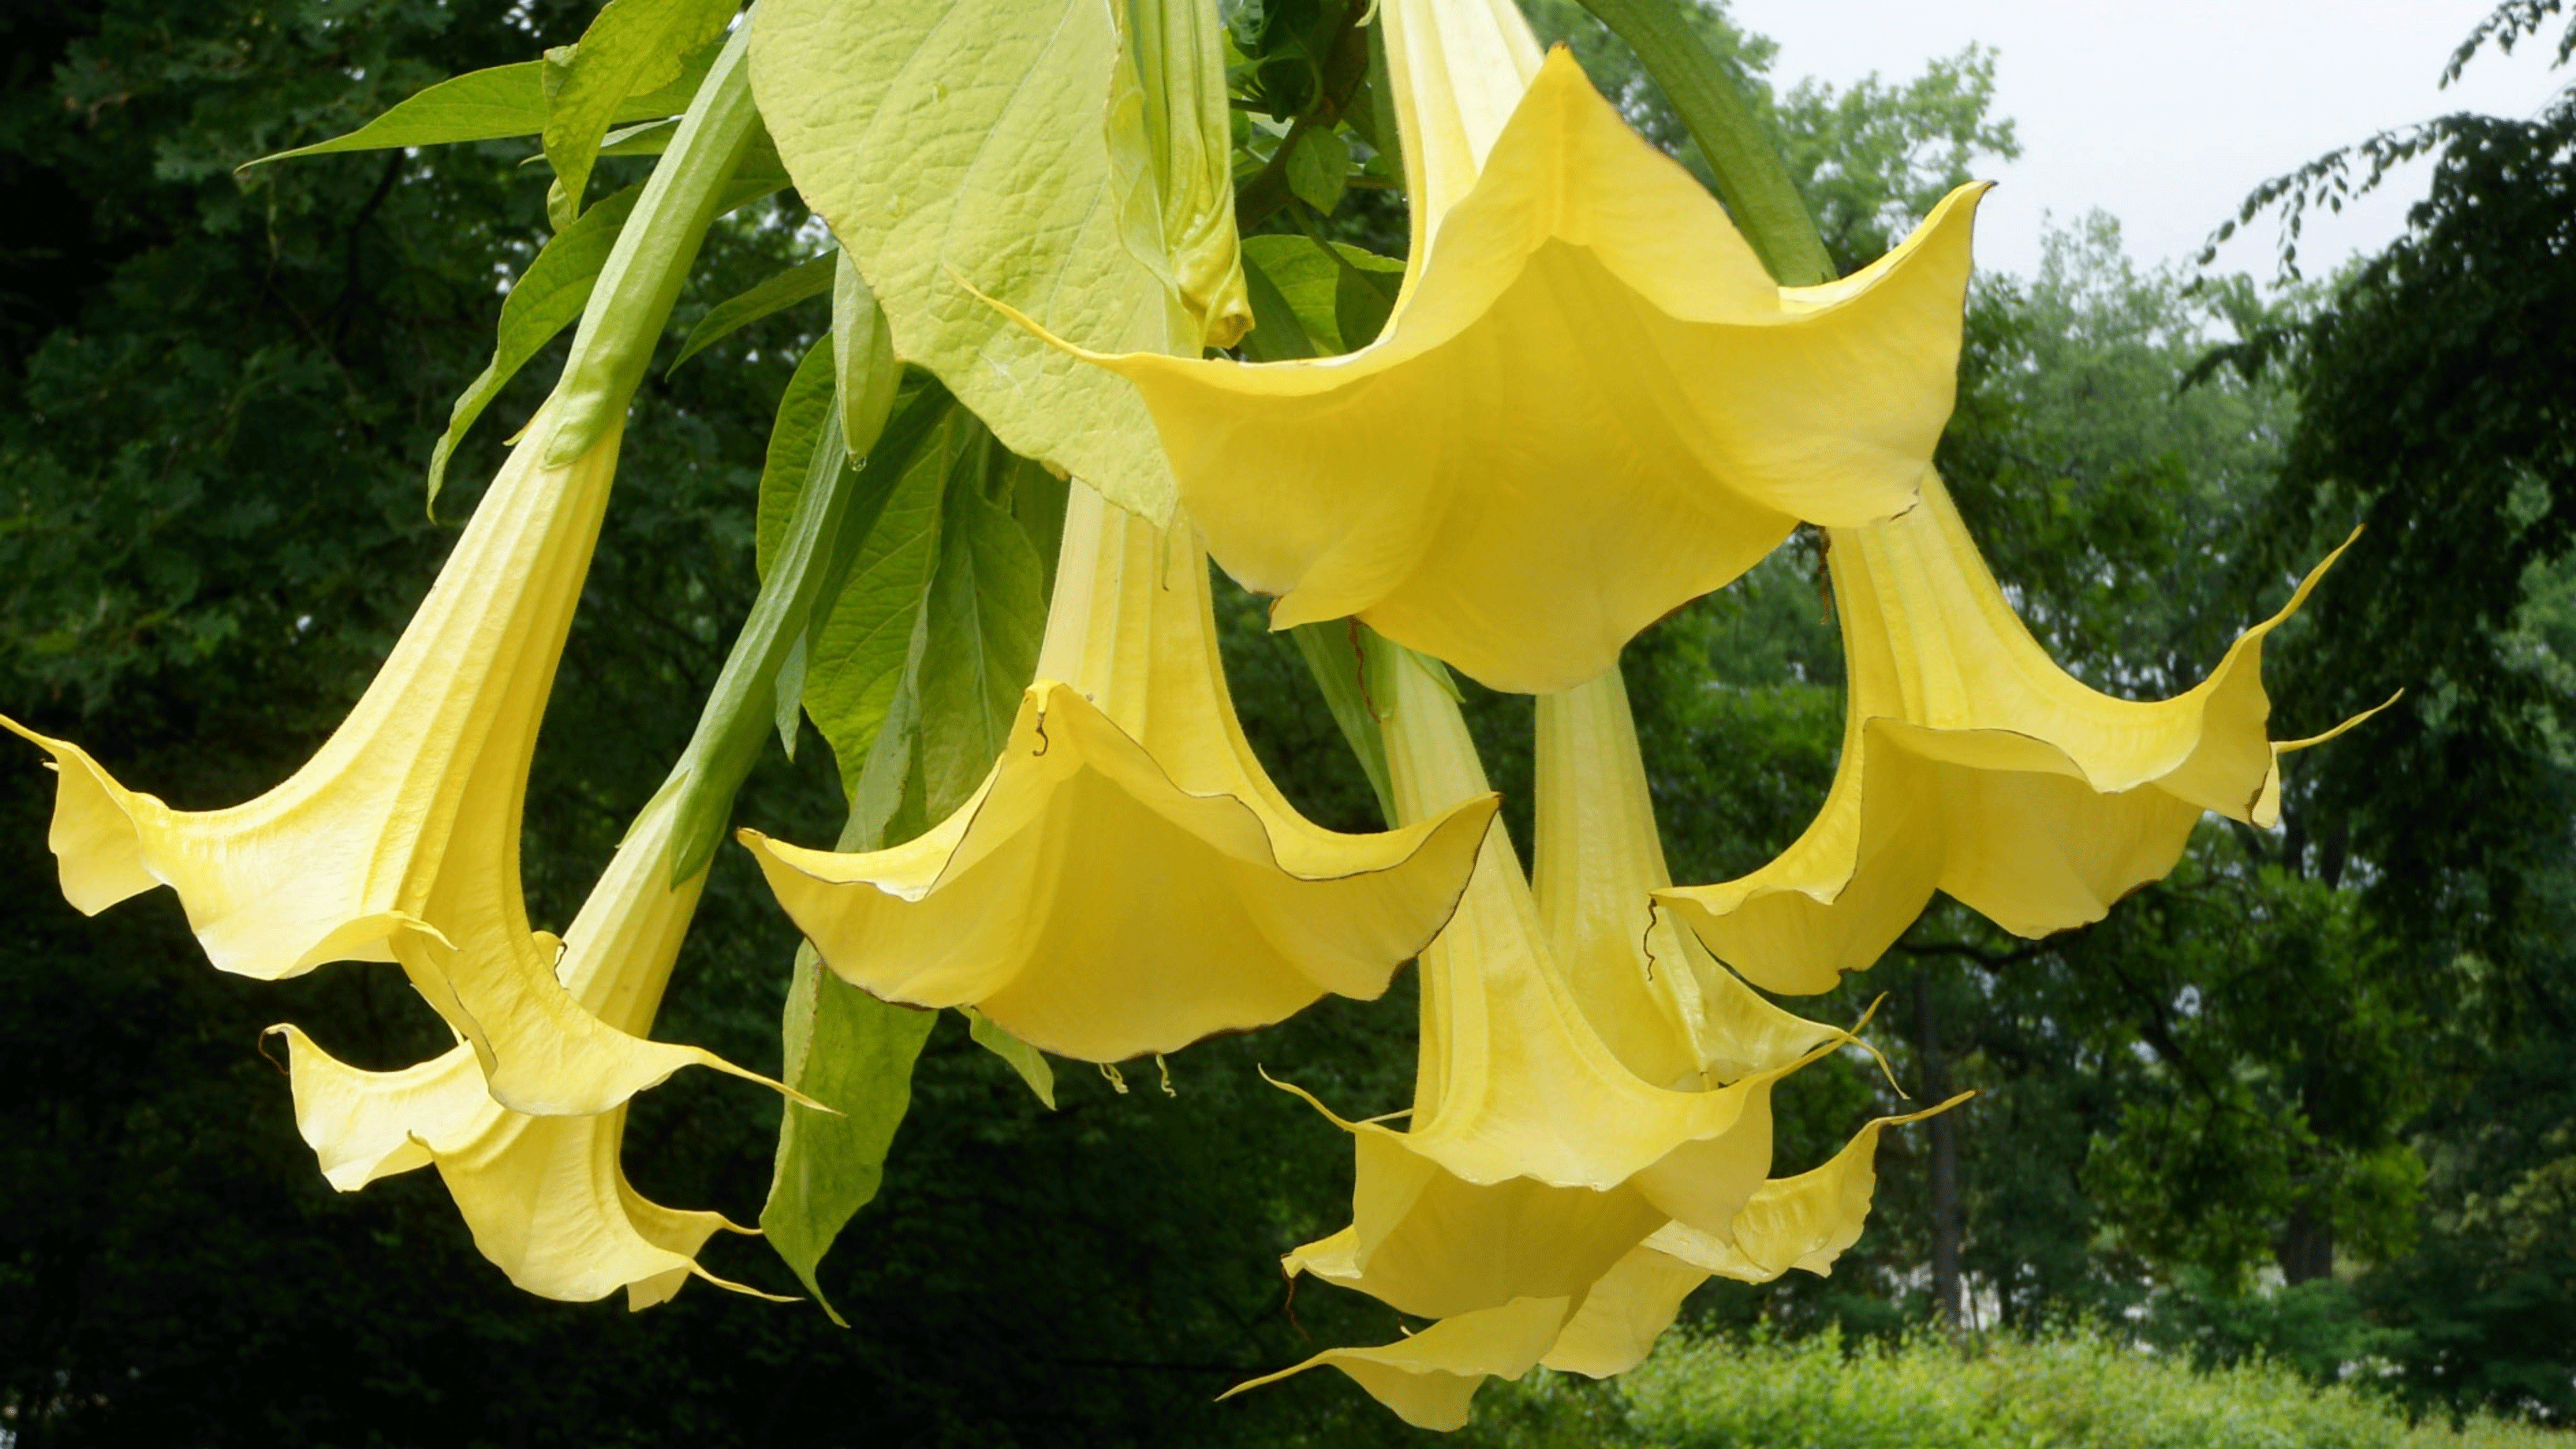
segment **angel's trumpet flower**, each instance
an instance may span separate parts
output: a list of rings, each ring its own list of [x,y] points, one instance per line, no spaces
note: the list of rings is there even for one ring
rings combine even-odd
[[[1777,860],[1735,881],[1658,892],[1716,954],[1759,986],[1792,994],[1828,991],[1842,973],[1869,967],[1941,889],[2013,933],[2032,938],[2098,920],[2114,902],[2172,869],[2203,811],[2268,828],[2279,814],[2279,755],[2333,738],[2360,717],[2314,739],[2272,742],[2260,667],[2263,639],[2302,604],[2340,550],[2309,573],[2279,613],[2242,634],[2206,680],[2173,700],[2132,703],[2095,692],[2059,669],[2012,611],[1936,477],[1927,474],[1919,509],[1882,525],[1830,533],[1828,557],[1849,672],[1847,721],[1838,775],[1816,820]]]
[[[1304,820],[1269,781],[1242,734],[1218,665],[1205,558],[1189,538],[1112,507],[1078,481],[1072,490],[1055,593],[1038,667],[994,771],[957,811],[912,843],[853,855],[796,847],[745,831],[775,894],[836,974],[884,999],[926,1006],[972,1005],[1024,1042],[1064,1056],[1103,1062],[1176,1049],[1210,1034],[1276,1022],[1327,992],[1372,999],[1450,916],[1497,803],[1481,788],[1404,828],[1370,836],[1328,832]]]
[[[1286,1372],[1332,1363],[1413,1424],[1455,1428],[1484,1376],[1516,1377],[1538,1362],[1601,1375],[1630,1367],[1700,1279],[1729,1267],[1719,1257],[1829,1259],[1859,1226],[1843,1197],[1804,1215],[1759,1206],[1785,1189],[1765,1182],[1771,1151],[1769,1092],[1773,1082],[1851,1037],[1770,1006],[1651,912],[1650,891],[1667,880],[1622,685],[1611,674],[1540,705],[1540,887],[1525,886],[1506,838],[1490,839],[1459,913],[1424,957],[1421,1063],[1409,1129],[1350,1122],[1359,1160],[1352,1227],[1294,1252],[1285,1264],[1442,1322],[1396,1346],[1330,1350]],[[1427,665],[1407,652],[1381,649],[1390,778],[1403,815],[1481,787],[1483,780],[1453,703]]]
[[[1493,0],[1387,0],[1384,18],[1415,219],[1413,264],[1393,316],[1375,343],[1347,357],[1256,365],[1139,353],[1093,359],[1136,382],[1152,412],[1187,511],[1220,564],[1253,591],[1277,596],[1273,627],[1353,615],[1497,688],[1538,692],[1566,689],[1609,668],[1630,636],[1684,601],[1728,583],[1773,549],[1800,520],[1854,526],[1904,511],[1951,409],[1976,189],[1953,194],[1901,246],[1860,274],[1822,288],[1779,289],[1700,183],[1630,130],[1562,49],[1541,63],[1524,21]]]
[[[297,1124],[333,1186],[346,1193],[393,1174],[434,1163],[472,1231],[477,1247],[522,1289],[548,1298],[591,1301],[623,1287],[637,1310],[667,1300],[693,1275],[748,1292],[699,1268],[694,1255],[718,1228],[745,1232],[715,1213],[678,1211],[648,1202],[627,1183],[619,1159],[625,1104],[591,1116],[528,1116],[495,1103],[474,1050],[464,1041],[435,1059],[397,1072],[364,1071],[336,1061],[293,1026],[280,1026],[288,1044]],[[703,870],[675,889],[667,879],[678,790],[667,787],[648,804],[560,944],[560,981],[581,1009],[612,1029],[638,1036],[649,1030],[705,881]]]
[[[757,131],[737,38],[712,71],[631,216],[593,292],[557,390],[511,453],[427,597],[365,694],[325,746],[287,781],[245,805],[187,812],[119,784],[80,747],[0,721],[52,754],[61,779],[50,840],[69,902],[90,914],[160,884],[172,887],[214,966],[264,980],[294,976],[332,960],[395,961],[478,1055],[493,1094],[506,1105],[539,1113],[596,1114],[690,1063],[737,1071],[702,1049],[641,1041],[584,1013],[554,977],[552,949],[529,928],[519,883],[518,826],[536,735],[613,481],[624,412],[729,177]]]

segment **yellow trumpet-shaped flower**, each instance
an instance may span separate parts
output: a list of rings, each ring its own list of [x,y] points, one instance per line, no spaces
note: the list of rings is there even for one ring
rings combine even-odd
[[[1761,987],[1795,994],[1829,990],[1841,973],[1869,967],[1941,889],[2006,929],[2031,938],[2100,919],[2115,901],[2172,869],[2203,810],[2266,828],[2278,818],[2278,755],[2332,738],[2359,718],[2314,739],[2273,743],[2259,667],[2264,638],[2303,603],[2335,556],[2313,569],[2280,612],[2241,635],[2206,681],[2172,700],[2133,703],[2096,693],[2059,669],[2012,611],[1936,477],[1927,474],[1921,508],[1879,526],[1832,532],[1828,557],[1849,671],[1847,719],[1839,772],[1816,821],[1774,862],[1731,882],[1657,892],[1721,958]]]
[[[1604,672],[1633,634],[1673,608],[1742,574],[1804,520],[1846,527],[1904,511],[1951,409],[1976,188],[1953,194],[1887,258],[1823,288],[1778,289],[1717,204],[1684,170],[1631,131],[1562,49],[1540,64],[1523,22],[1482,0],[1389,0],[1385,19],[1418,235],[1406,287],[1384,333],[1357,354],[1314,361],[1249,364],[1138,353],[1094,359],[1136,383],[1152,412],[1187,511],[1220,564],[1254,591],[1276,596],[1274,627],[1353,615],[1499,689],[1560,691]]]
[[[1856,1236],[1869,1204],[1869,1163],[1882,1123],[1872,1125],[1832,1164],[1805,1177],[1766,1183],[1771,1147],[1768,1089],[1780,1077],[1851,1038],[1770,1006],[1651,909],[1650,890],[1668,880],[1623,688],[1615,672],[1539,704],[1538,889],[1521,888],[1505,842],[1490,843],[1468,902],[1425,959],[1422,1062],[1411,1131],[1357,1123],[1358,1175],[1352,1227],[1291,1254],[1286,1264],[1442,1322],[1393,1346],[1329,1350],[1290,1371],[1331,1363],[1415,1425],[1456,1428],[1485,1376],[1517,1377],[1536,1364],[1600,1376],[1633,1367],[1696,1285],[1715,1272],[1744,1277],[1775,1261],[1821,1269]],[[1477,778],[1454,712],[1418,661],[1397,656],[1388,755],[1402,807]]]
[[[750,1293],[699,1268],[694,1257],[717,1229],[747,1232],[714,1213],[677,1211],[648,1202],[627,1183],[619,1160],[625,1105],[587,1116],[528,1116],[494,1102],[476,1053],[464,1042],[429,1062],[391,1073],[358,1070],[331,1057],[293,1026],[271,1029],[287,1037],[297,1124],[333,1186],[346,1193],[393,1174],[434,1163],[472,1231],[477,1247],[521,1288],[548,1298],[591,1301],[623,1287],[637,1310],[668,1300],[693,1275]],[[560,982],[580,1008],[617,1031],[640,1035],[649,1030],[704,884],[704,871],[675,889],[667,879],[676,793],[666,789],[646,808],[561,942]]]
[[[61,779],[50,837],[67,899],[89,914],[161,884],[172,887],[211,963],[262,980],[293,976],[332,960],[394,961],[474,1051],[494,1099],[521,1112],[599,1114],[689,1063],[738,1071],[701,1049],[643,1041],[584,1012],[555,976],[555,944],[526,921],[518,858],[520,814],[538,729],[613,484],[624,413],[732,173],[758,131],[739,34],[718,58],[630,215],[587,303],[556,390],[515,446],[410,624],[350,715],[303,768],[260,798],[226,809],[187,812],[123,786],[78,746],[0,722],[51,753]]]
[[[702,1049],[640,1040],[585,1013],[554,977],[554,945],[527,922],[518,865],[519,820],[537,731],[616,468],[618,430],[562,464],[546,460],[556,431],[550,407],[512,452],[431,590],[367,692],[327,743],[287,781],[249,803],[214,811],[177,811],[155,796],[125,788],[79,746],[0,722],[52,754],[61,779],[50,837],[69,902],[90,915],[159,884],[173,888],[212,964],[262,980],[296,976],[330,960],[395,961],[479,1056],[493,1093],[508,1105],[542,1113],[599,1113],[690,1063],[739,1072]]]
[[[851,855],[797,847],[744,831],[777,897],[837,974],[884,999],[926,1006],[973,1005],[1020,1040],[1061,1055],[1102,1062],[1175,1049],[1209,1034],[1275,1022],[1327,992],[1372,999],[1450,916],[1497,804],[1485,791],[1406,828],[1363,837],[1322,830],[1303,819],[1267,779],[1238,725],[1217,659],[1205,558],[1188,538],[1116,509],[1076,483],[1040,665],[993,772],[958,810],[914,842]]]

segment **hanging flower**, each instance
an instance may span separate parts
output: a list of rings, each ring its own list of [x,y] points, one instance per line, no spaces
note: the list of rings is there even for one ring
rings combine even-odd
[[[1904,511],[1951,408],[1976,188],[1962,188],[1881,262],[1825,288],[1779,289],[1700,183],[1630,130],[1563,50],[1524,71],[1512,57],[1536,52],[1516,16],[1478,43],[1481,6],[1388,5],[1387,40],[1403,117],[1416,227],[1414,261],[1393,316],[1375,343],[1343,358],[1252,365],[1139,352],[1093,359],[1136,383],[1152,412],[1187,511],[1221,565],[1251,589],[1275,596],[1273,627],[1353,615],[1501,690],[1560,691],[1604,671],[1634,633],[1683,602],[1728,583],[1781,542],[1800,519],[1853,526]],[[1509,123],[1478,137],[1509,84]]]
[[[854,855],[797,847],[743,831],[779,901],[839,976],[885,999],[924,1006],[971,1005],[1019,1039],[1059,1055],[1104,1062],[1175,1049],[1208,1035],[1276,1022],[1328,992],[1373,999],[1450,916],[1497,803],[1485,792],[1405,828],[1375,835],[1345,835],[1311,825],[1273,787],[1240,731],[1218,662],[1204,555],[1186,538],[1116,509],[1076,483],[1040,665],[993,772],[959,809],[914,842]]]
[[[1842,973],[1867,968],[1942,889],[2013,933],[2033,938],[2100,919],[2114,902],[2171,871],[2203,811],[2268,829],[2279,815],[2278,755],[2333,738],[2366,714],[2313,739],[2274,743],[2266,734],[2270,706],[2259,676],[2263,639],[2300,607],[2341,549],[2310,572],[2280,612],[2241,635],[2206,681],[2172,700],[2136,703],[2097,693],[2060,670],[2013,613],[1937,478],[1927,474],[1921,508],[1885,524],[1830,533],[1828,554],[1850,680],[1840,769],[1818,818],[1777,860],[1736,881],[1657,892],[1716,954],[1759,986],[1792,994],[1828,991]]]
[[[494,1098],[520,1112],[598,1114],[691,1063],[758,1079],[697,1048],[643,1041],[583,1012],[554,975],[554,943],[527,922],[518,859],[521,810],[540,723],[611,490],[626,409],[724,189],[757,132],[739,35],[719,58],[638,201],[587,303],[558,387],[525,430],[399,642],[349,716],[303,769],[259,798],[224,810],[182,811],[120,784],[79,746],[0,722],[52,754],[60,782],[50,838],[68,900],[91,915],[160,884],[171,887],[216,968],[269,981],[294,976],[331,960],[393,961],[475,1052]]]
[[[533,1116],[507,1110],[494,1101],[475,1050],[464,1041],[430,1061],[392,1073],[357,1070],[331,1057],[293,1026],[277,1027],[288,1043],[297,1124],[331,1184],[342,1192],[434,1163],[483,1252],[522,1289],[552,1299],[591,1301],[623,1287],[636,1310],[668,1300],[693,1275],[745,1293],[752,1290],[708,1274],[694,1259],[717,1229],[745,1232],[716,1213],[677,1211],[648,1202],[627,1183],[619,1160],[625,1104],[591,1115]],[[560,944],[558,977],[577,1007],[609,1029],[639,1037],[649,1030],[706,879],[703,870],[675,888],[668,880],[677,791],[666,788],[645,808]]]
[[[1289,1255],[1286,1267],[1366,1292],[1405,1312],[1442,1321],[1394,1346],[1328,1350],[1287,1373],[1330,1363],[1415,1425],[1456,1428],[1483,1377],[1517,1377],[1538,1363],[1599,1376],[1632,1368],[1700,1280],[1779,1260],[1821,1271],[1857,1234],[1870,1202],[1869,1161],[1882,1123],[1870,1125],[1826,1170],[1770,1183],[1769,1089],[1779,1078],[1853,1038],[1771,1007],[1651,910],[1651,890],[1668,881],[1623,687],[1615,673],[1540,703],[1537,892],[1523,886],[1505,840],[1489,842],[1466,903],[1424,958],[1422,1062],[1408,1128],[1352,1122],[1359,1164],[1352,1227]],[[1400,806],[1407,811],[1479,780],[1462,724],[1426,665],[1395,656],[1388,755]]]

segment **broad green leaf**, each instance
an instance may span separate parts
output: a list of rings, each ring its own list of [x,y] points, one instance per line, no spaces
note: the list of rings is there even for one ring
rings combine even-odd
[[[913,455],[896,468],[887,448],[879,455],[896,480],[875,527],[865,541],[831,609],[809,644],[804,702],[807,713],[836,753],[846,789],[854,794],[902,682],[933,579],[939,569],[942,503],[959,436],[975,426],[960,408],[950,405]]]
[[[755,525],[755,562],[758,575],[766,580],[779,541],[796,506],[823,423],[832,415],[833,369],[829,338],[818,340],[804,356],[783,393],[773,421],[757,497]]]
[[[875,1196],[882,1182],[884,1161],[910,1102],[912,1074],[937,1013],[886,1004],[843,982],[822,966],[810,943],[797,952],[784,1018],[785,1082],[842,1115],[819,1112],[790,1100],[785,1103],[770,1193],[759,1220],[762,1232],[835,1323],[848,1326],[823,1295],[816,1274],[819,1263],[849,1219]]]
[[[976,291],[1016,307],[1059,337],[1097,350],[1164,350],[1197,343],[1187,312],[1166,282],[1168,259],[1140,260],[1121,237],[1121,208],[1112,193],[1108,109],[1119,42],[1111,7],[1080,0],[891,0],[859,7],[833,0],[764,0],[751,23],[754,85],[770,132],[803,198],[825,218],[887,309],[896,353],[933,371],[1014,450],[1087,480],[1121,505],[1156,518],[1169,516],[1173,488],[1153,426],[1131,384],[1046,346],[993,309]]]
[[[974,1007],[960,1007],[960,1012],[968,1020],[971,1039],[1010,1065],[1049,1110],[1056,1109],[1052,1067],[1043,1054],[996,1024]]]
[[[543,65],[545,120],[541,133],[544,151],[557,176],[548,211],[560,228],[576,217],[600,144],[627,98],[679,84],[698,54],[711,51],[736,8],[737,0],[609,0],[574,46],[550,51]]]
[[[1271,277],[1263,261],[1264,250],[1253,245],[1273,238],[1247,238],[1243,258],[1248,296],[1254,312],[1255,326],[1242,340],[1240,350],[1247,361],[1268,362],[1308,359],[1323,355],[1323,348],[1309,334],[1304,323],[1277,282]]]
[[[540,134],[546,124],[545,61],[531,61],[472,72],[424,88],[353,132],[317,143],[244,162],[241,171],[282,160],[325,154],[502,139]],[[658,132],[650,146],[619,150],[614,154],[657,154],[668,142],[671,116],[684,109],[715,55],[713,46],[698,54],[673,82],[648,93],[626,97],[616,106],[612,121],[655,120],[654,127],[638,127],[622,141],[644,140],[646,131]]]
[[[549,241],[504,299],[494,356],[453,405],[449,423],[435,445],[429,468],[428,494],[433,506],[442,487],[445,470],[456,446],[521,367],[584,312],[602,270],[642,191],[632,186],[606,198]]]
[[[1356,350],[1374,341],[1387,323],[1401,285],[1403,264],[1337,243],[1336,250],[1347,264],[1341,268],[1335,284],[1335,313],[1341,337],[1349,349]]]
[[[924,373],[907,373],[894,417],[875,440],[871,455],[852,464],[863,475],[860,505],[865,525],[844,532],[817,593],[817,604],[778,673],[775,715],[783,746],[793,758],[793,742],[817,643],[867,549],[877,523],[917,455],[937,443],[954,405],[946,391]],[[828,336],[810,350],[782,399],[764,471],[756,521],[756,556],[764,579],[785,532],[785,521],[797,511],[808,474],[807,462],[826,441],[838,449],[840,438],[824,438],[834,414],[832,353]],[[845,763],[858,758],[866,743],[854,740],[847,748],[835,745]]]
[[[1046,612],[1042,565],[1017,521],[966,478],[954,477],[950,484],[942,526],[941,559],[928,604],[928,643],[921,674],[923,792],[931,818],[941,818],[971,795],[990,771],[1006,741],[1035,668]],[[959,463],[972,468],[984,462],[969,452]]]
[[[1243,243],[1248,278],[1254,267],[1297,321],[1312,349],[1307,355],[1337,355],[1366,345],[1382,326],[1401,282],[1404,263],[1338,242],[1328,251],[1320,242],[1298,234],[1249,237]],[[1255,313],[1265,325],[1271,320],[1256,282]],[[1274,339],[1264,347],[1294,346]]]
[[[750,324],[830,291],[837,262],[836,253],[826,253],[781,271],[749,289],[710,308],[689,333],[669,370],[674,372],[684,362],[714,342]]]
[[[1305,132],[1289,155],[1286,174],[1292,193],[1327,217],[1337,208],[1345,192],[1350,168],[1350,153],[1348,145],[1336,131],[1316,127]]]
[[[1051,598],[1069,498],[1069,482],[1031,460],[1015,458],[1008,496],[1010,512],[1020,524],[1043,568],[1043,588]]]

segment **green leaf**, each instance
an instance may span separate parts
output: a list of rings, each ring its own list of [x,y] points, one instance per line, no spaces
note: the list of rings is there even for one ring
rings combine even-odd
[[[713,343],[746,326],[830,291],[838,254],[827,253],[799,263],[710,308],[689,333],[668,371],[675,371],[684,362]]]
[[[502,139],[540,134],[547,122],[546,62],[541,60],[489,68],[435,83],[392,107],[357,130],[329,140],[257,158],[240,166],[241,171],[279,161],[325,154]],[[712,45],[690,59],[673,82],[645,94],[627,96],[613,109],[612,122],[652,120],[655,126],[639,126],[619,139],[633,147],[613,154],[657,154],[667,144],[671,127],[666,119],[684,109],[715,56]],[[631,143],[649,139],[649,147]]]
[[[1054,1075],[1050,1064],[1042,1053],[999,1026],[974,1007],[960,1007],[959,1012],[968,1020],[971,1039],[1010,1065],[1049,1110],[1055,1110]]]
[[[862,546],[845,582],[810,644],[804,698],[807,713],[837,754],[845,789],[854,795],[913,657],[916,628],[923,625],[928,593],[939,568],[942,504],[959,437],[975,424],[940,390],[941,413],[918,448],[898,462],[884,446],[866,471],[895,479],[877,525]]]
[[[755,559],[757,574],[765,580],[787,521],[795,509],[823,424],[832,415],[833,365],[828,337],[810,347],[784,390],[774,417],[757,496],[755,527]]]
[[[402,101],[354,131],[317,143],[264,156],[242,164],[241,171],[283,160],[334,153],[499,139],[538,133],[544,122],[543,61],[533,61],[476,71],[433,84]]]
[[[435,445],[429,467],[428,494],[433,506],[443,486],[444,472],[457,445],[520,368],[584,312],[602,270],[642,191],[632,186],[605,198],[549,241],[504,299],[493,358],[454,403],[449,423]]]
[[[1299,234],[1250,237],[1242,242],[1248,279],[1256,267],[1274,294],[1274,306],[1283,305],[1295,319],[1312,351],[1305,355],[1338,355],[1368,344],[1382,327],[1402,279],[1404,263],[1343,243],[1324,244]],[[1255,291],[1256,318],[1268,322],[1259,291]],[[1295,346],[1275,338],[1266,347]]]
[[[1267,253],[1254,243],[1283,239],[1267,237],[1248,238],[1243,245],[1243,263],[1249,299],[1254,312],[1255,326],[1242,340],[1241,352],[1248,361],[1265,362],[1310,359],[1323,354],[1323,349],[1309,333],[1304,322],[1261,258]]]
[[[912,1074],[937,1013],[890,1005],[843,982],[822,966],[810,943],[798,950],[783,1021],[786,1083],[841,1114],[837,1117],[788,1100],[784,1108],[771,1188],[759,1220],[763,1234],[836,1324],[847,1325],[825,1298],[815,1274],[820,1262],[846,1223],[875,1196],[882,1182],[884,1161],[910,1104]]]
[[[549,197],[549,214],[560,228],[576,217],[600,145],[626,98],[679,85],[700,53],[711,54],[736,8],[736,0],[609,0],[574,46],[549,52],[543,65],[545,119],[541,134],[546,155],[557,175],[556,189]]]
[[[1329,216],[1338,206],[1346,190],[1350,166],[1350,147],[1336,131],[1317,127],[1303,132],[1288,158],[1286,173],[1291,192],[1323,215]]]
[[[1383,819],[1393,823],[1397,818],[1380,718],[1375,708],[1368,666],[1369,630],[1356,619],[1307,623],[1287,631],[1326,700],[1335,722],[1358,758],[1380,806]]]
[[[1006,742],[1022,698],[1034,675],[1046,611],[1042,565],[1017,521],[964,478],[952,477],[942,524],[941,559],[928,604],[928,643],[921,674],[923,792],[929,816],[942,819],[980,786]],[[961,468],[988,464],[971,451],[960,458]]]
[[[890,0],[858,7],[839,0],[764,0],[751,23],[755,89],[771,132],[803,198],[825,218],[887,309],[896,353],[933,371],[1014,450],[1085,479],[1121,505],[1159,519],[1169,514],[1173,486],[1151,421],[1131,384],[1046,346],[994,310],[975,290],[1019,308],[1062,339],[1104,350],[1164,350],[1198,338],[1166,277],[1172,268],[1140,259],[1121,236],[1122,199],[1112,191],[1108,114],[1119,41],[1111,7],[1074,0]]]

